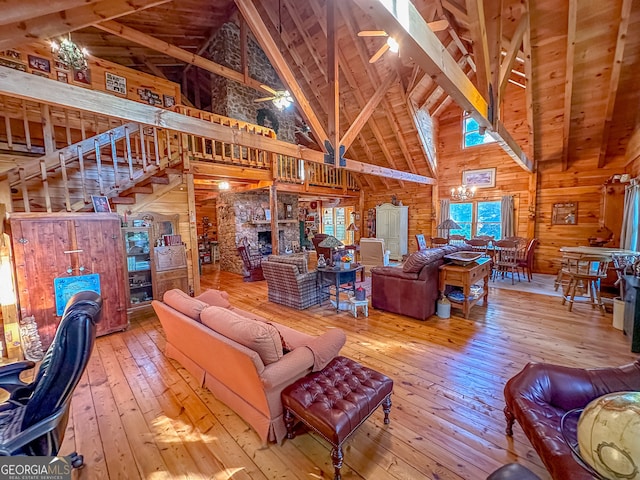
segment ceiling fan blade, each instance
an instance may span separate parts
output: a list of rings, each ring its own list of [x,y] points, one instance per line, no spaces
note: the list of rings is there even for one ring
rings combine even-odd
[[[266,91],[272,94],[272,95],[276,95],[276,90],[275,90],[267,85],[261,84],[260,87]]]
[[[272,100],[276,97],[272,96],[269,96],[271,97],[267,97],[259,98],[254,100],[255,103],[264,102]]]
[[[381,48],[369,59],[369,63],[373,63],[377,61],[389,48],[389,45],[385,42]]]
[[[439,20],[431,22],[428,23],[428,25],[432,31],[436,32],[444,30],[448,28],[449,26],[449,22],[445,19],[441,20]]]
[[[364,30],[357,33],[358,37],[384,37],[388,36],[387,32],[380,30],[375,31],[373,30]]]

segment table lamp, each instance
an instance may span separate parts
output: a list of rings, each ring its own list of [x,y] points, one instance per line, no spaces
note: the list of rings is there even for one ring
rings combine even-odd
[[[449,239],[451,229],[461,229],[461,226],[455,222],[455,221],[450,218],[448,218],[436,227],[439,230],[447,230],[447,239]]]
[[[339,241],[336,237],[329,235],[317,245],[324,248],[330,248],[330,255],[329,264],[333,265],[334,248],[343,247],[343,243]]]

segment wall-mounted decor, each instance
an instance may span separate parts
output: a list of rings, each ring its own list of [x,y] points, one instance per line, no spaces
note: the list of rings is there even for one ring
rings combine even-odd
[[[17,60],[21,60],[21,53],[18,51],[9,49],[9,50],[2,51],[0,52],[0,56],[2,56],[13,59]]]
[[[110,72],[105,72],[105,87],[107,91],[111,91],[122,95],[126,95],[127,91],[126,78],[121,76],[116,75]]]
[[[37,70],[48,73],[51,71],[50,65],[50,61],[44,58],[39,57],[31,55],[28,55],[28,62],[31,69]]]
[[[62,316],[65,308],[68,301],[75,293],[88,290],[101,294],[100,282],[100,278],[99,274],[88,274],[75,276],[54,278],[54,284],[56,311],[56,316]]]
[[[90,85],[91,83],[89,70],[87,69],[83,69],[79,70],[75,69],[73,71],[73,80],[76,82]]]
[[[63,62],[61,61],[55,60],[54,63],[55,68],[59,70],[69,70],[69,66]]]
[[[552,225],[577,225],[577,202],[573,202],[571,203],[556,203],[553,205],[552,218]]]
[[[56,77],[57,81],[65,83],[68,83],[68,75],[66,72],[56,71]]]
[[[293,208],[292,204],[284,204],[285,208],[285,219],[293,219]]]
[[[491,188],[495,187],[496,175],[496,168],[485,168],[487,169],[465,170],[462,174],[462,185],[473,186],[477,188]]]
[[[164,95],[163,96],[163,103],[165,108],[169,108],[174,106],[176,104],[174,96]]]
[[[4,66],[10,68],[21,71],[26,72],[27,68],[25,64],[12,61],[1,58],[0,59],[0,66]]]
[[[137,92],[141,100],[149,104],[149,105],[153,105],[162,106],[162,100],[160,94],[159,94],[149,89],[139,88],[138,87]]]
[[[111,209],[108,200],[107,196],[92,196],[91,197],[94,209],[95,212],[102,213],[107,213],[111,212]]]

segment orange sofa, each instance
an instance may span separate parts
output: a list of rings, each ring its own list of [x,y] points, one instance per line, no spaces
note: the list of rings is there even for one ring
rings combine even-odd
[[[166,292],[162,301],[153,300],[152,304],[166,335],[166,355],[176,360],[183,366],[203,385],[253,427],[263,442],[272,441],[280,442],[286,435],[280,394],[284,388],[305,375],[321,369],[338,354],[347,339],[341,329],[331,329],[319,336],[313,337],[230,305],[226,291],[208,290],[199,296],[193,298],[176,288]]]

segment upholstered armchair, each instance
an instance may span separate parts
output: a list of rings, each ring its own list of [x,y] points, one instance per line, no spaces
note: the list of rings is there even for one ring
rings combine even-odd
[[[316,279],[317,273],[308,271],[306,255],[302,254],[294,255],[270,255],[267,260],[262,262],[262,270],[268,286],[268,301],[281,304],[301,310],[320,303],[321,298]]]
[[[385,249],[384,239],[378,238],[360,238],[360,261],[359,263],[365,267],[365,271],[370,271],[371,268],[377,266],[389,266],[389,255]]]

